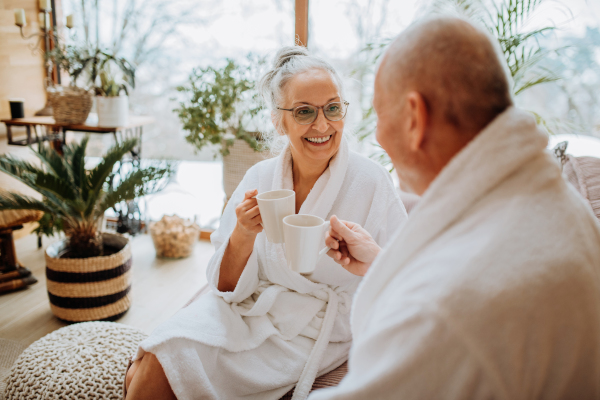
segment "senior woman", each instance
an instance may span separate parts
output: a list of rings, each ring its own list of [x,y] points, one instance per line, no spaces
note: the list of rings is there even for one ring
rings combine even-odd
[[[255,195],[269,190],[292,189],[296,192],[296,213],[316,215],[325,219],[332,215],[361,224],[381,246],[407,217],[389,174],[385,169],[368,159],[350,151],[344,136],[344,119],[348,103],[343,98],[341,78],[330,64],[309,54],[306,48],[295,46],[282,48],[276,56],[273,68],[261,79],[260,88],[272,112],[272,120],[276,131],[289,142],[278,157],[260,162],[248,171],[226,207],[218,230],[211,236],[216,252],[209,263],[207,273],[211,293],[202,296],[159,327],[141,344],[126,378],[127,399],[175,398],[180,399],[278,399],[296,385],[294,399],[306,398],[315,378],[338,367],[347,359],[351,341],[349,314],[352,296],[362,278],[351,274],[328,257],[322,257],[311,276],[298,274],[287,267],[283,245],[270,243],[262,231],[261,218]]]

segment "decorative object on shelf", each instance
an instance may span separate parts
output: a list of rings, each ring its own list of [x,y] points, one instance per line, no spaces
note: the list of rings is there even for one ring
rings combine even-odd
[[[87,117],[91,108],[92,100],[91,91],[95,92],[96,96],[99,127],[122,127],[127,125],[129,121],[128,114],[128,87],[134,88],[135,84],[135,69],[126,59],[118,57],[98,49],[91,50],[87,48],[70,45],[59,45],[47,54],[47,58],[52,59],[54,64],[59,66],[68,73],[71,79],[70,86],[52,96],[53,100],[59,98],[65,103],[65,107],[76,107],[80,110],[79,119],[83,118],[83,121],[69,123],[83,123]],[[110,66],[116,64],[122,76],[121,80]],[[57,120],[68,110],[61,110],[61,114],[54,114]],[[83,110],[87,110],[84,119],[82,114]],[[77,95],[81,97],[80,101],[76,99]],[[127,95],[121,96],[122,90]]]
[[[13,99],[9,99],[10,110],[11,114],[11,119],[23,118],[25,117],[24,110],[24,99],[18,98],[20,99],[14,98]]]
[[[161,220],[155,223],[151,224],[150,230],[157,257],[172,258],[183,258],[187,257],[192,253],[194,245],[198,239],[201,230],[195,222],[188,219],[183,219],[176,215],[170,216],[164,215]]]
[[[50,94],[50,100],[53,110],[53,115],[56,123],[68,125],[73,124],[82,124],[86,121],[93,104],[93,97],[91,93],[83,89],[71,86],[62,88],[62,90]]]
[[[50,51],[51,46],[51,42],[56,46],[58,43],[58,35],[51,22],[52,10],[50,0],[40,0],[39,7],[41,11],[38,16],[41,33],[33,33],[27,36],[24,34],[23,29],[27,24],[26,17],[24,9],[14,9],[15,25],[19,27],[20,31],[21,37],[26,40],[36,37],[38,38],[37,43],[28,45],[34,54],[41,53],[45,55]],[[46,104],[44,108],[35,113],[36,116],[53,116],[52,106],[50,96],[56,89],[52,77],[54,68],[54,64],[51,58],[45,56],[46,74],[45,86],[48,95]],[[67,17],[67,28],[71,29],[74,25],[74,18],[72,14]],[[42,52],[39,47],[42,40],[44,41],[46,51]]]
[[[72,321],[81,321],[112,317],[118,314],[101,316],[90,304],[100,307],[120,301],[119,306],[107,307],[103,313],[124,312],[123,306],[128,303],[126,289],[121,284],[120,291],[115,291],[117,287],[111,281],[123,275],[127,258],[123,252],[127,245],[112,243],[129,239],[117,239],[113,236],[107,241],[107,236],[99,231],[99,226],[106,210],[127,201],[162,190],[173,172],[170,165],[153,165],[146,166],[134,165],[116,179],[110,179],[121,159],[137,145],[137,139],[128,139],[113,146],[94,168],[85,169],[85,155],[89,136],[80,142],[64,146],[64,157],[59,156],[57,152],[40,144],[36,153],[42,165],[38,166],[6,155],[0,156],[0,170],[16,178],[44,196],[44,201],[12,192],[0,195],[0,210],[38,210],[45,213],[55,228],[64,231],[67,238],[63,242],[47,251],[47,261],[60,266],[56,268],[48,266],[48,280],[58,284],[48,287],[50,300],[56,315],[60,318]],[[86,293],[67,288],[69,282],[88,282],[91,290]],[[107,264],[107,258],[117,258],[113,253],[121,254],[121,266]],[[89,297],[107,296],[101,306],[101,300],[89,303]],[[69,265],[67,272],[62,264]],[[102,290],[97,288],[96,284],[101,285]]]
[[[221,146],[218,152],[223,156],[224,166],[223,180],[227,199],[229,198],[245,173],[251,166],[264,159],[269,157],[270,153],[265,147],[260,132],[269,118],[265,113],[255,87],[259,69],[264,65],[264,60],[249,56],[249,66],[243,66],[229,59],[223,68],[206,67],[194,69],[189,78],[189,85],[176,88],[187,97],[176,110],[184,128],[188,133],[185,139],[198,150],[210,144]]]

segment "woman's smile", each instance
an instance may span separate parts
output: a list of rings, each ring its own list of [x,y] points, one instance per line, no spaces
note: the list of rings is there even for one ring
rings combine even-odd
[[[331,134],[329,135],[323,136],[319,136],[305,137],[304,140],[308,142],[310,145],[317,146],[323,146],[327,144],[331,139],[334,135],[335,134]]]

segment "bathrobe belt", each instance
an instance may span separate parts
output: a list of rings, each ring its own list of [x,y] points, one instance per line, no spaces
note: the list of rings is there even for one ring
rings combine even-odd
[[[339,295],[344,303],[347,300],[344,292],[338,293],[326,285],[314,296],[327,302],[326,311],[320,331],[316,341],[301,374],[293,394],[292,400],[299,400],[307,398],[315,379],[326,348],[329,343],[338,311],[340,302]],[[270,310],[278,295],[281,293],[290,290],[282,286],[272,284],[264,290],[250,309],[240,313],[245,316],[261,316],[266,314]]]

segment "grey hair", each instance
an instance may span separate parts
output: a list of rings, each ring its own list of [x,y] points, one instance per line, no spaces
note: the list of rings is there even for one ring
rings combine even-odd
[[[283,129],[281,123],[283,116],[283,111],[278,109],[278,107],[284,107],[283,103],[284,99],[285,86],[293,77],[299,74],[310,70],[317,69],[323,70],[330,73],[339,90],[341,96],[343,97],[343,81],[333,66],[325,60],[311,54],[308,49],[302,46],[285,46],[279,50],[275,56],[271,69],[260,79],[258,86],[258,90],[262,97],[267,108],[269,108],[277,124]],[[274,152],[281,149],[287,140],[275,131],[264,132],[263,136],[267,142],[268,147]]]

